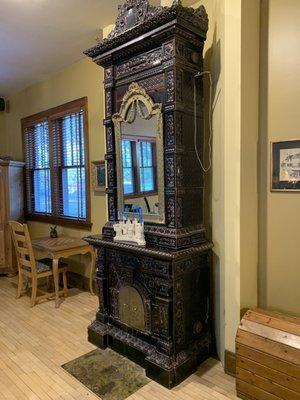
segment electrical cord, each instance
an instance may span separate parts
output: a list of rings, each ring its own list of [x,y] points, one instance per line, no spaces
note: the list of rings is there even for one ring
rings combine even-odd
[[[211,144],[212,138],[212,79],[211,72],[209,71],[198,72],[194,77],[194,146],[196,155],[200,165],[204,173],[208,172],[210,169],[212,165],[212,148]],[[208,146],[209,150],[208,159],[208,167],[206,168],[205,169],[204,164],[201,159],[198,152],[197,143],[197,115],[196,92],[196,78],[204,75],[208,75],[209,77],[210,86],[209,99],[209,133]]]

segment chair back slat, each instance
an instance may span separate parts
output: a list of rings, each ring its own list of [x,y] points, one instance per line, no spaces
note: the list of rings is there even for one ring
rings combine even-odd
[[[18,248],[18,252],[21,254],[25,255],[25,256],[29,254],[28,248],[24,247],[25,248],[19,247]]]
[[[32,265],[31,261],[27,260],[23,258],[20,258],[19,260],[21,265],[27,267],[31,268],[32,266]]]
[[[26,224],[22,224],[18,222],[14,221],[9,221],[9,226],[10,224],[12,236],[17,258],[18,267],[22,269],[22,268],[26,267],[26,269],[33,273],[36,273],[36,266],[35,259],[28,228]]]
[[[22,243],[26,242],[26,240],[25,236],[24,236],[20,234],[15,233],[15,239],[19,242],[24,242]]]

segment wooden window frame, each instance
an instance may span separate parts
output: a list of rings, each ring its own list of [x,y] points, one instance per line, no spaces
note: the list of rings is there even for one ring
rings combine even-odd
[[[30,181],[30,194],[34,192],[33,185],[33,180],[27,177],[27,170],[25,166],[26,179],[25,180],[25,219],[41,222],[45,222],[58,225],[81,229],[91,229],[92,225],[91,220],[91,207],[90,184],[89,142],[88,125],[88,104],[87,97],[83,97],[50,109],[41,112],[22,119],[21,122],[23,145],[23,153],[26,162],[26,146],[25,129],[32,127],[38,123],[47,121],[48,125],[49,133],[50,161],[50,173],[51,201],[52,207],[51,214],[47,215],[38,213],[33,211],[29,212],[27,195],[28,191],[27,185]],[[59,181],[61,178],[59,170],[63,167],[54,168],[53,137],[54,121],[60,118],[80,111],[83,110],[84,137],[85,169],[86,197],[86,216],[85,220],[72,217],[63,216],[59,215],[58,211],[59,203],[54,197],[55,195],[61,195],[60,191],[54,193],[52,189],[55,185],[59,185]]]
[[[130,199],[140,197],[144,197],[156,195],[158,193],[157,188],[157,174],[156,151],[156,145],[155,138],[150,137],[146,136],[128,135],[123,135],[121,140],[128,140],[131,142],[135,142],[135,146],[131,145],[132,149],[131,154],[132,154],[132,158],[133,178],[134,192],[123,196],[126,199]],[[145,192],[140,191],[140,180],[139,175],[140,177],[139,170],[140,166],[138,165],[137,156],[137,143],[140,141],[144,141],[151,142],[152,146],[152,156],[154,179],[154,190],[150,191],[143,191]],[[122,167],[123,170],[123,164]],[[122,159],[122,154],[121,157]]]

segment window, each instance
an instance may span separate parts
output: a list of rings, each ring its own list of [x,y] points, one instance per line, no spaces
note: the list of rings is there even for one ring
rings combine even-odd
[[[147,139],[140,137],[124,137],[122,140],[122,156],[123,178],[123,189],[125,197],[131,197],[142,196],[146,194],[153,194],[157,192],[156,181],[156,162],[155,141],[148,138]]]
[[[24,119],[22,121],[26,167],[26,218],[65,225],[83,226],[90,227],[89,186],[87,127],[87,98],[82,98]]]
[[[134,177],[133,155],[133,148],[132,144],[135,143],[128,140],[122,140],[122,152],[123,174],[123,185],[124,195],[128,195],[133,193],[135,192]]]

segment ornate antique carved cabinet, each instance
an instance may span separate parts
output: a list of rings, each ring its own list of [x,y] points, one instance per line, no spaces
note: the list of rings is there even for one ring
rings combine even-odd
[[[193,95],[195,75],[202,71],[202,52],[208,26],[207,15],[203,6],[195,10],[183,7],[179,1],[174,1],[172,7],[156,7],[149,5],[148,0],[127,0],[119,9],[116,25],[109,37],[84,53],[104,68],[106,149],[107,175],[108,220],[101,235],[89,236],[86,240],[97,248],[97,279],[100,306],[95,320],[89,327],[89,341],[102,348],[110,347],[143,366],[149,377],[168,387],[176,385],[194,371],[199,363],[209,355],[211,339],[210,302],[210,250],[212,245],[206,238],[203,223],[203,174],[197,161],[194,146],[194,106]],[[113,223],[120,208],[130,210],[137,203],[142,203],[144,208],[146,246],[142,247],[113,241]],[[197,82],[197,140],[200,155],[203,147],[202,108],[202,84]],[[139,167],[134,170],[133,154],[138,153],[141,148],[147,149],[147,155],[151,154],[151,162],[143,165],[140,154],[136,157]],[[143,180],[146,175],[148,180],[143,187]],[[128,153],[130,160],[126,165]]]
[[[11,161],[0,159],[0,274],[14,274],[18,271],[17,263],[10,231],[8,221],[13,220],[23,222],[24,217],[23,174],[24,163],[16,161]]]

